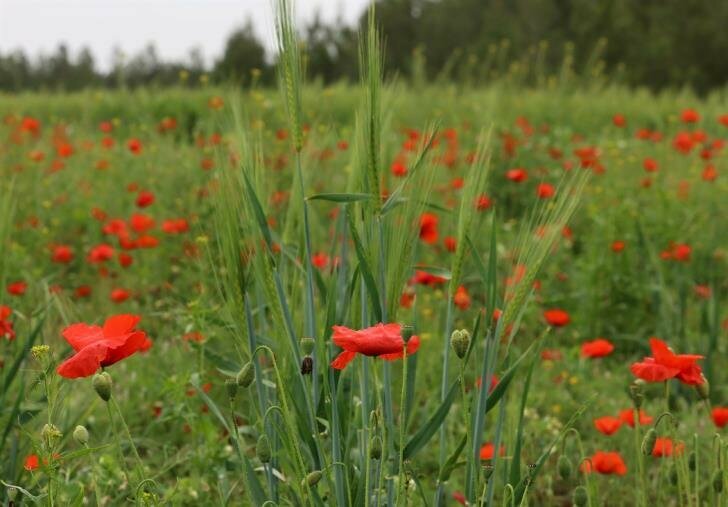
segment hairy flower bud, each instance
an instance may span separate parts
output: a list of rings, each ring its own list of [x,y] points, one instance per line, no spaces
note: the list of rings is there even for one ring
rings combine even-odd
[[[568,457],[564,455],[561,455],[558,460],[557,466],[560,477],[565,480],[569,478],[572,474],[573,468],[572,464]]]
[[[470,343],[470,334],[465,330],[454,330],[451,336],[450,343],[456,354],[460,359],[464,358],[468,350]]]
[[[17,498],[18,490],[17,488],[13,487],[8,487],[7,490],[7,496],[11,503]]]
[[[300,340],[301,349],[304,356],[310,356],[314,350],[315,342],[314,338],[306,337],[302,337]]]
[[[691,451],[688,456],[688,466],[690,471],[695,471],[697,464],[697,457],[695,451]]]
[[[241,369],[238,373],[236,377],[236,381],[238,386],[245,388],[249,387],[252,383],[254,379],[254,370],[252,362],[247,362]]]
[[[225,382],[226,389],[230,400],[234,400],[236,397],[238,389],[238,385],[236,380],[232,379],[227,379]]]
[[[258,439],[256,446],[256,455],[262,463],[269,463],[271,459],[271,452],[270,443],[267,435],[263,432]]]
[[[89,439],[89,434],[87,429],[83,425],[78,425],[74,430],[73,435],[74,439],[81,445],[86,445]]]
[[[302,375],[307,375],[312,373],[313,367],[313,359],[312,357],[307,355],[302,359],[301,366],[301,370],[300,370]]]
[[[323,474],[320,470],[315,470],[307,475],[302,482],[302,487],[312,487],[316,486],[321,479]]]
[[[643,391],[645,382],[641,379],[637,379],[631,383],[629,388],[630,396],[632,399],[634,405],[637,409],[641,408],[642,404],[644,400],[644,395]]]
[[[487,464],[482,466],[482,468],[485,480],[488,481],[492,475],[494,470],[494,469],[493,465]]]
[[[382,439],[378,436],[374,436],[370,442],[370,447],[369,454],[371,459],[375,459],[377,460],[381,459],[382,453]]]
[[[575,507],[584,507],[588,502],[588,492],[584,486],[579,486],[574,489],[573,494],[573,503]]]
[[[712,485],[714,492],[718,493],[722,493],[724,484],[723,469],[717,469],[714,473],[712,479]]]
[[[643,440],[641,448],[642,454],[646,456],[652,454],[655,444],[657,440],[657,433],[654,428],[650,428],[647,432]]]
[[[709,399],[710,391],[710,386],[708,381],[703,376],[703,382],[696,386],[696,390],[701,400],[705,400]]]
[[[111,392],[112,380],[110,375],[106,372],[101,372],[94,375],[92,382],[94,388],[99,396],[103,401],[108,402],[111,396]]]

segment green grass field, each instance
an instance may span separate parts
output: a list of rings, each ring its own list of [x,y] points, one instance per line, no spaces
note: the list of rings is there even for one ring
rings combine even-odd
[[[502,79],[487,88],[379,81],[376,40],[365,41],[362,86],[303,84],[283,25],[284,91],[204,88],[0,96],[0,471],[5,505],[458,505],[726,505],[726,351],[728,275],[726,240],[728,97],[723,93],[700,99],[687,92],[658,95],[555,78],[537,91]],[[331,326],[365,329],[381,322],[412,326],[414,332],[356,334],[344,347],[355,358],[340,370],[330,365],[343,349]],[[70,324],[102,325],[108,317],[135,314],[152,347],[130,328],[102,331]],[[658,337],[679,354],[700,354],[701,360],[650,349],[649,337]],[[68,343],[75,344],[77,361],[59,372],[57,367],[75,353]],[[634,428],[634,407],[644,410],[643,423]],[[114,379],[109,392],[101,367]],[[630,365],[654,356],[641,370]]]

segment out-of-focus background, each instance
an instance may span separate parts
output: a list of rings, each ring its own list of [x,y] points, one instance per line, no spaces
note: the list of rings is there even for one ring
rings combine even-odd
[[[386,43],[386,69],[388,77],[414,78],[485,82],[497,75],[516,74],[525,82],[568,71],[597,79],[607,75],[612,82],[655,89],[690,87],[699,94],[724,86],[728,80],[728,30],[728,1],[709,0],[379,0],[375,9]],[[77,90],[86,88],[178,84],[181,77],[190,84],[207,80],[220,84],[273,84],[275,77],[275,37],[272,31],[272,1],[261,0],[0,0],[0,91],[43,90]],[[325,83],[358,79],[357,32],[362,25],[368,0],[297,0],[296,5],[301,38],[307,49],[307,75]]]

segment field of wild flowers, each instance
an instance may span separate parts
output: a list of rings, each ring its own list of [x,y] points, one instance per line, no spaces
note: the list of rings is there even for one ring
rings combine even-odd
[[[555,79],[536,91],[500,81],[486,88],[382,82],[379,40],[373,25],[362,38],[362,84],[324,88],[304,81],[289,15],[278,19],[282,90],[189,88],[53,95],[0,96],[0,474],[3,505],[344,505],[727,506],[728,400],[726,351],[728,275],[727,218],[728,95],[654,94],[611,87],[586,87]]]

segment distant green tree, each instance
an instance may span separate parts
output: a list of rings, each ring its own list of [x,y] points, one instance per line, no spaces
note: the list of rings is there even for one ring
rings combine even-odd
[[[271,77],[267,71],[268,67],[266,61],[265,48],[254,33],[252,23],[249,19],[244,26],[234,32],[227,40],[222,58],[215,63],[213,73],[214,78],[221,81],[230,81],[241,85],[250,83],[252,69],[257,69],[264,73],[263,79],[268,81]]]

